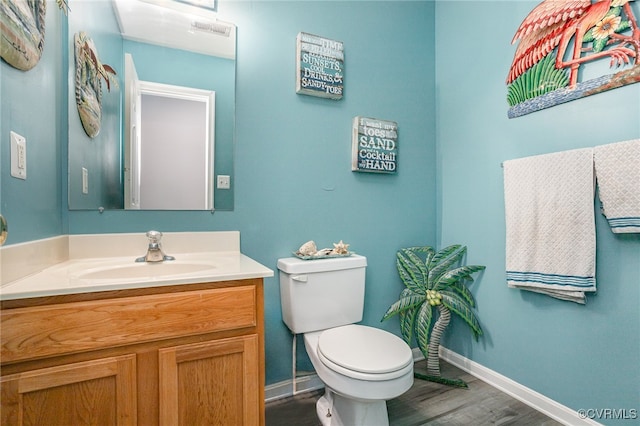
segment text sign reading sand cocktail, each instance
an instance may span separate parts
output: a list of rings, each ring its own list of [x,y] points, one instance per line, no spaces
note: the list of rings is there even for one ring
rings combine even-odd
[[[396,122],[363,117],[354,117],[353,124],[352,151],[352,171],[386,173],[395,173],[397,169],[398,135],[398,127]]]

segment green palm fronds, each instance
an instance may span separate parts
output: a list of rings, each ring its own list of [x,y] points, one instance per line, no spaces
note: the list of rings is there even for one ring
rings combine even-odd
[[[471,329],[476,338],[484,333],[483,332],[476,316],[472,310],[472,307],[462,298],[455,292],[441,291],[442,298],[442,304],[463,319]]]
[[[425,357],[428,358],[429,343],[429,339],[431,332],[431,323],[434,316],[433,313],[433,308],[428,303],[424,303],[419,306],[415,323],[416,339],[418,346]]]
[[[398,251],[396,264],[400,278],[405,286],[397,301],[392,304],[384,315],[382,322],[398,314],[402,338],[410,345],[414,337],[421,351],[428,361],[429,376],[417,375],[418,377],[438,379],[440,375],[438,355],[441,334],[448,324],[450,312],[456,313],[471,329],[475,338],[482,334],[482,329],[473,309],[475,305],[474,297],[466,285],[473,281],[472,274],[484,270],[485,266],[475,265],[459,266],[466,252],[466,247],[459,245],[451,245],[436,252],[433,248],[428,246],[404,248]],[[458,386],[460,381],[454,381]],[[436,309],[440,314],[435,314]]]
[[[513,106],[528,100],[567,86],[569,82],[567,72],[563,69],[558,69],[555,67],[556,53],[554,52],[545,57],[521,75],[508,86],[507,100],[509,105]]]
[[[417,309],[407,309],[409,310],[400,311],[399,314],[401,332],[402,336],[405,341],[409,342],[413,341],[413,334],[415,319],[417,313]]]
[[[441,250],[435,255],[428,264],[429,272],[429,281],[434,283],[438,282],[442,275],[448,271],[453,265],[458,263],[464,255],[467,248],[459,245],[452,245]]]
[[[399,313],[416,307],[424,302],[424,296],[417,293],[410,292],[403,296],[390,307],[389,310],[390,314],[383,319],[385,319]]]
[[[409,290],[416,292],[420,292],[421,288],[421,283],[428,279],[428,271],[418,256],[415,252],[415,248],[403,249],[402,255],[398,254],[397,259],[397,270],[403,282]]]
[[[447,290],[450,291],[454,291],[458,296],[463,298],[467,303],[470,307],[475,307],[475,301],[468,287],[466,287],[465,282],[459,281],[450,284]],[[471,278],[469,281],[470,282],[474,281]]]

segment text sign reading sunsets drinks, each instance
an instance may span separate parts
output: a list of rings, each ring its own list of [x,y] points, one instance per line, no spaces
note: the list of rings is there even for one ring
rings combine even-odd
[[[395,173],[397,169],[398,135],[398,127],[396,122],[363,117],[357,117],[353,118],[352,157],[352,171],[386,173]]]
[[[343,79],[344,73],[344,51],[342,42],[327,39],[314,35],[300,32],[297,37],[297,55],[296,62],[297,66],[296,93],[334,99],[341,99],[343,95],[344,83]]]

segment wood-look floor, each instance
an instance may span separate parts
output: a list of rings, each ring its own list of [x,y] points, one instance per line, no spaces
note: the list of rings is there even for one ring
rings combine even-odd
[[[511,425],[555,426],[561,424],[469,374],[441,360],[441,372],[443,377],[463,379],[468,384],[468,388],[457,388],[417,379],[411,389],[400,397],[387,402],[390,425],[401,426],[434,425],[460,426]],[[316,426],[321,425],[316,417],[315,402],[322,394],[322,390],[299,394],[295,396],[266,403],[266,426]],[[426,371],[426,361],[421,361],[415,364],[415,371]]]

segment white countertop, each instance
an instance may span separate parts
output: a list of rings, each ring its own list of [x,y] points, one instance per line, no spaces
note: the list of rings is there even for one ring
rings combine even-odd
[[[57,262],[9,282],[4,281],[0,289],[0,300],[8,300],[48,296],[176,285],[272,277],[275,272],[239,252],[239,233],[232,232],[208,233],[169,233],[166,240],[165,253],[175,257],[175,260],[153,263],[136,263],[135,259],[145,252],[145,240],[136,235],[135,244],[120,244],[131,235],[87,236],[77,237],[71,236],[68,260]],[[25,257],[25,253],[33,253],[33,247],[15,247],[12,256],[7,256],[2,260],[17,264]],[[96,253],[93,248],[87,249],[87,241],[94,241],[99,238],[102,252],[106,246],[115,246],[119,255],[115,257],[113,251]],[[116,240],[117,244],[104,244],[107,239]],[[173,252],[170,247],[184,251]],[[85,257],[90,253],[95,257]]]
[[[174,285],[268,277],[273,276],[273,271],[244,255],[236,252],[203,252],[199,253],[174,253],[176,260],[163,262],[171,267],[185,265],[187,270],[179,273],[156,273],[163,264],[135,263],[135,259],[130,257],[69,260],[48,268],[42,271],[4,285],[0,290],[0,300],[7,300],[78,293],[83,293]],[[136,270],[148,271],[148,273],[136,273],[135,276],[99,278],[91,277],[92,274],[130,266]],[[202,265],[202,270],[188,270],[193,265]]]

